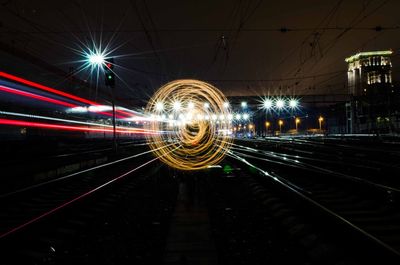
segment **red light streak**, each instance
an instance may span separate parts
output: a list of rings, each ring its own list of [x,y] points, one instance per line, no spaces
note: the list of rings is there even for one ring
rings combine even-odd
[[[60,91],[56,89],[36,83],[7,73],[0,71],[0,77],[1,77],[30,86],[36,88],[62,96],[83,103],[95,106],[100,106],[100,104],[96,102],[85,99],[65,92]],[[128,115],[129,118],[133,115],[129,113],[124,111],[118,110],[115,112],[127,115]],[[103,114],[108,116],[112,116],[113,115],[108,113],[102,112],[98,113]],[[125,117],[117,115],[116,118],[125,118]]]
[[[62,96],[68,98],[84,103],[91,105],[98,105],[98,103],[79,97],[75,96],[71,94],[54,89],[28,80],[0,71],[0,77],[2,77],[11,80],[33,87]]]
[[[24,91],[18,90],[0,85],[0,91],[2,91],[14,94],[19,95],[26,97],[29,97],[35,99],[52,103],[68,107],[76,107],[78,106],[67,102],[66,102],[54,99],[39,95]]]
[[[113,132],[113,129],[90,127],[77,126],[65,125],[45,123],[26,121],[20,120],[0,119],[0,125],[20,126],[27,127],[33,127],[38,128],[58,130],[73,131],[84,131],[105,132]],[[126,129],[117,129],[116,132],[119,133],[126,133],[147,134],[158,134],[158,132],[150,131],[142,129],[134,128],[128,128]]]

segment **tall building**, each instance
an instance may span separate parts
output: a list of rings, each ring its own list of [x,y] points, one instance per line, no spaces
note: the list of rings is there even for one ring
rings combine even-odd
[[[390,57],[393,53],[390,49],[385,51],[379,51],[361,52],[347,58],[345,60],[348,64],[348,83],[349,93],[354,96],[365,96],[386,93],[392,86],[392,75],[391,70],[392,66]]]
[[[361,52],[347,58],[345,60],[348,64],[348,90],[352,100],[346,104],[347,122],[347,133],[366,133],[382,131],[382,127],[387,127],[383,130],[388,130],[389,125],[384,125],[382,121],[390,121],[392,113],[394,87],[392,83],[392,70],[391,55],[394,53],[390,50],[378,51]]]

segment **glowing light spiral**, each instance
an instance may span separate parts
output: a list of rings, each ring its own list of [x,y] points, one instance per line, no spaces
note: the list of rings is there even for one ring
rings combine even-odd
[[[154,154],[160,158],[160,160],[172,167],[183,170],[196,170],[206,168],[211,165],[215,165],[222,160],[229,149],[231,145],[232,140],[230,136],[231,128],[231,118],[230,108],[226,105],[227,100],[220,90],[209,84],[201,81],[187,79],[189,80],[178,80],[168,83],[160,88],[153,96],[148,103],[146,108],[146,112],[150,120],[147,124],[148,129],[159,131],[160,133],[146,136],[149,145]]]

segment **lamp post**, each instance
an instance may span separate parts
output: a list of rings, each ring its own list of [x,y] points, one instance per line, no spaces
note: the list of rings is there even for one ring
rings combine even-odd
[[[112,110],[113,114],[112,118],[113,128],[113,144],[115,152],[117,152],[117,148],[116,131],[116,114],[115,95],[114,91],[115,87],[115,74],[113,68],[114,70],[114,60],[113,58],[109,58],[107,62],[105,62],[104,73],[105,71],[105,85],[110,88],[111,92],[112,100]]]
[[[270,123],[271,122],[267,121],[265,123],[266,129],[266,133],[267,135],[269,131]]]
[[[319,123],[319,130],[322,131],[322,123],[324,120],[324,119],[321,115],[318,119]]]
[[[105,85],[111,89],[112,103],[112,114],[113,134],[113,146],[115,151],[117,151],[116,132],[116,111],[114,91],[115,85],[115,74],[113,70],[114,68],[114,59],[110,58],[106,61],[105,54],[97,51],[95,52],[90,52],[87,56],[87,61],[89,65],[93,68],[98,68],[98,69],[102,68],[104,71]]]
[[[300,122],[300,118],[295,118],[295,120],[296,132],[298,132],[298,125]]]
[[[249,124],[248,129],[249,127],[249,133],[252,134],[253,124]]]
[[[280,133],[282,133],[282,129],[283,121],[281,120],[279,120],[279,123]]]

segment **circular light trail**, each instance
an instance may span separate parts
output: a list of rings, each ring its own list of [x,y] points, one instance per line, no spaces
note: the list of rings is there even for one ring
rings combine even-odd
[[[162,161],[171,167],[183,170],[196,170],[203,169],[220,162],[224,157],[231,145],[233,139],[230,137],[231,129],[231,123],[229,119],[225,122],[226,117],[233,117],[229,107],[226,107],[227,98],[218,89],[211,85],[201,81],[187,79],[189,80],[178,80],[168,83],[160,88],[152,97],[146,107],[146,114],[150,116],[155,113],[160,113],[160,109],[157,105],[158,102],[163,102],[163,115],[168,116],[169,120],[153,119],[145,125],[154,130],[161,132],[158,134],[146,135],[148,144],[155,155]]]

